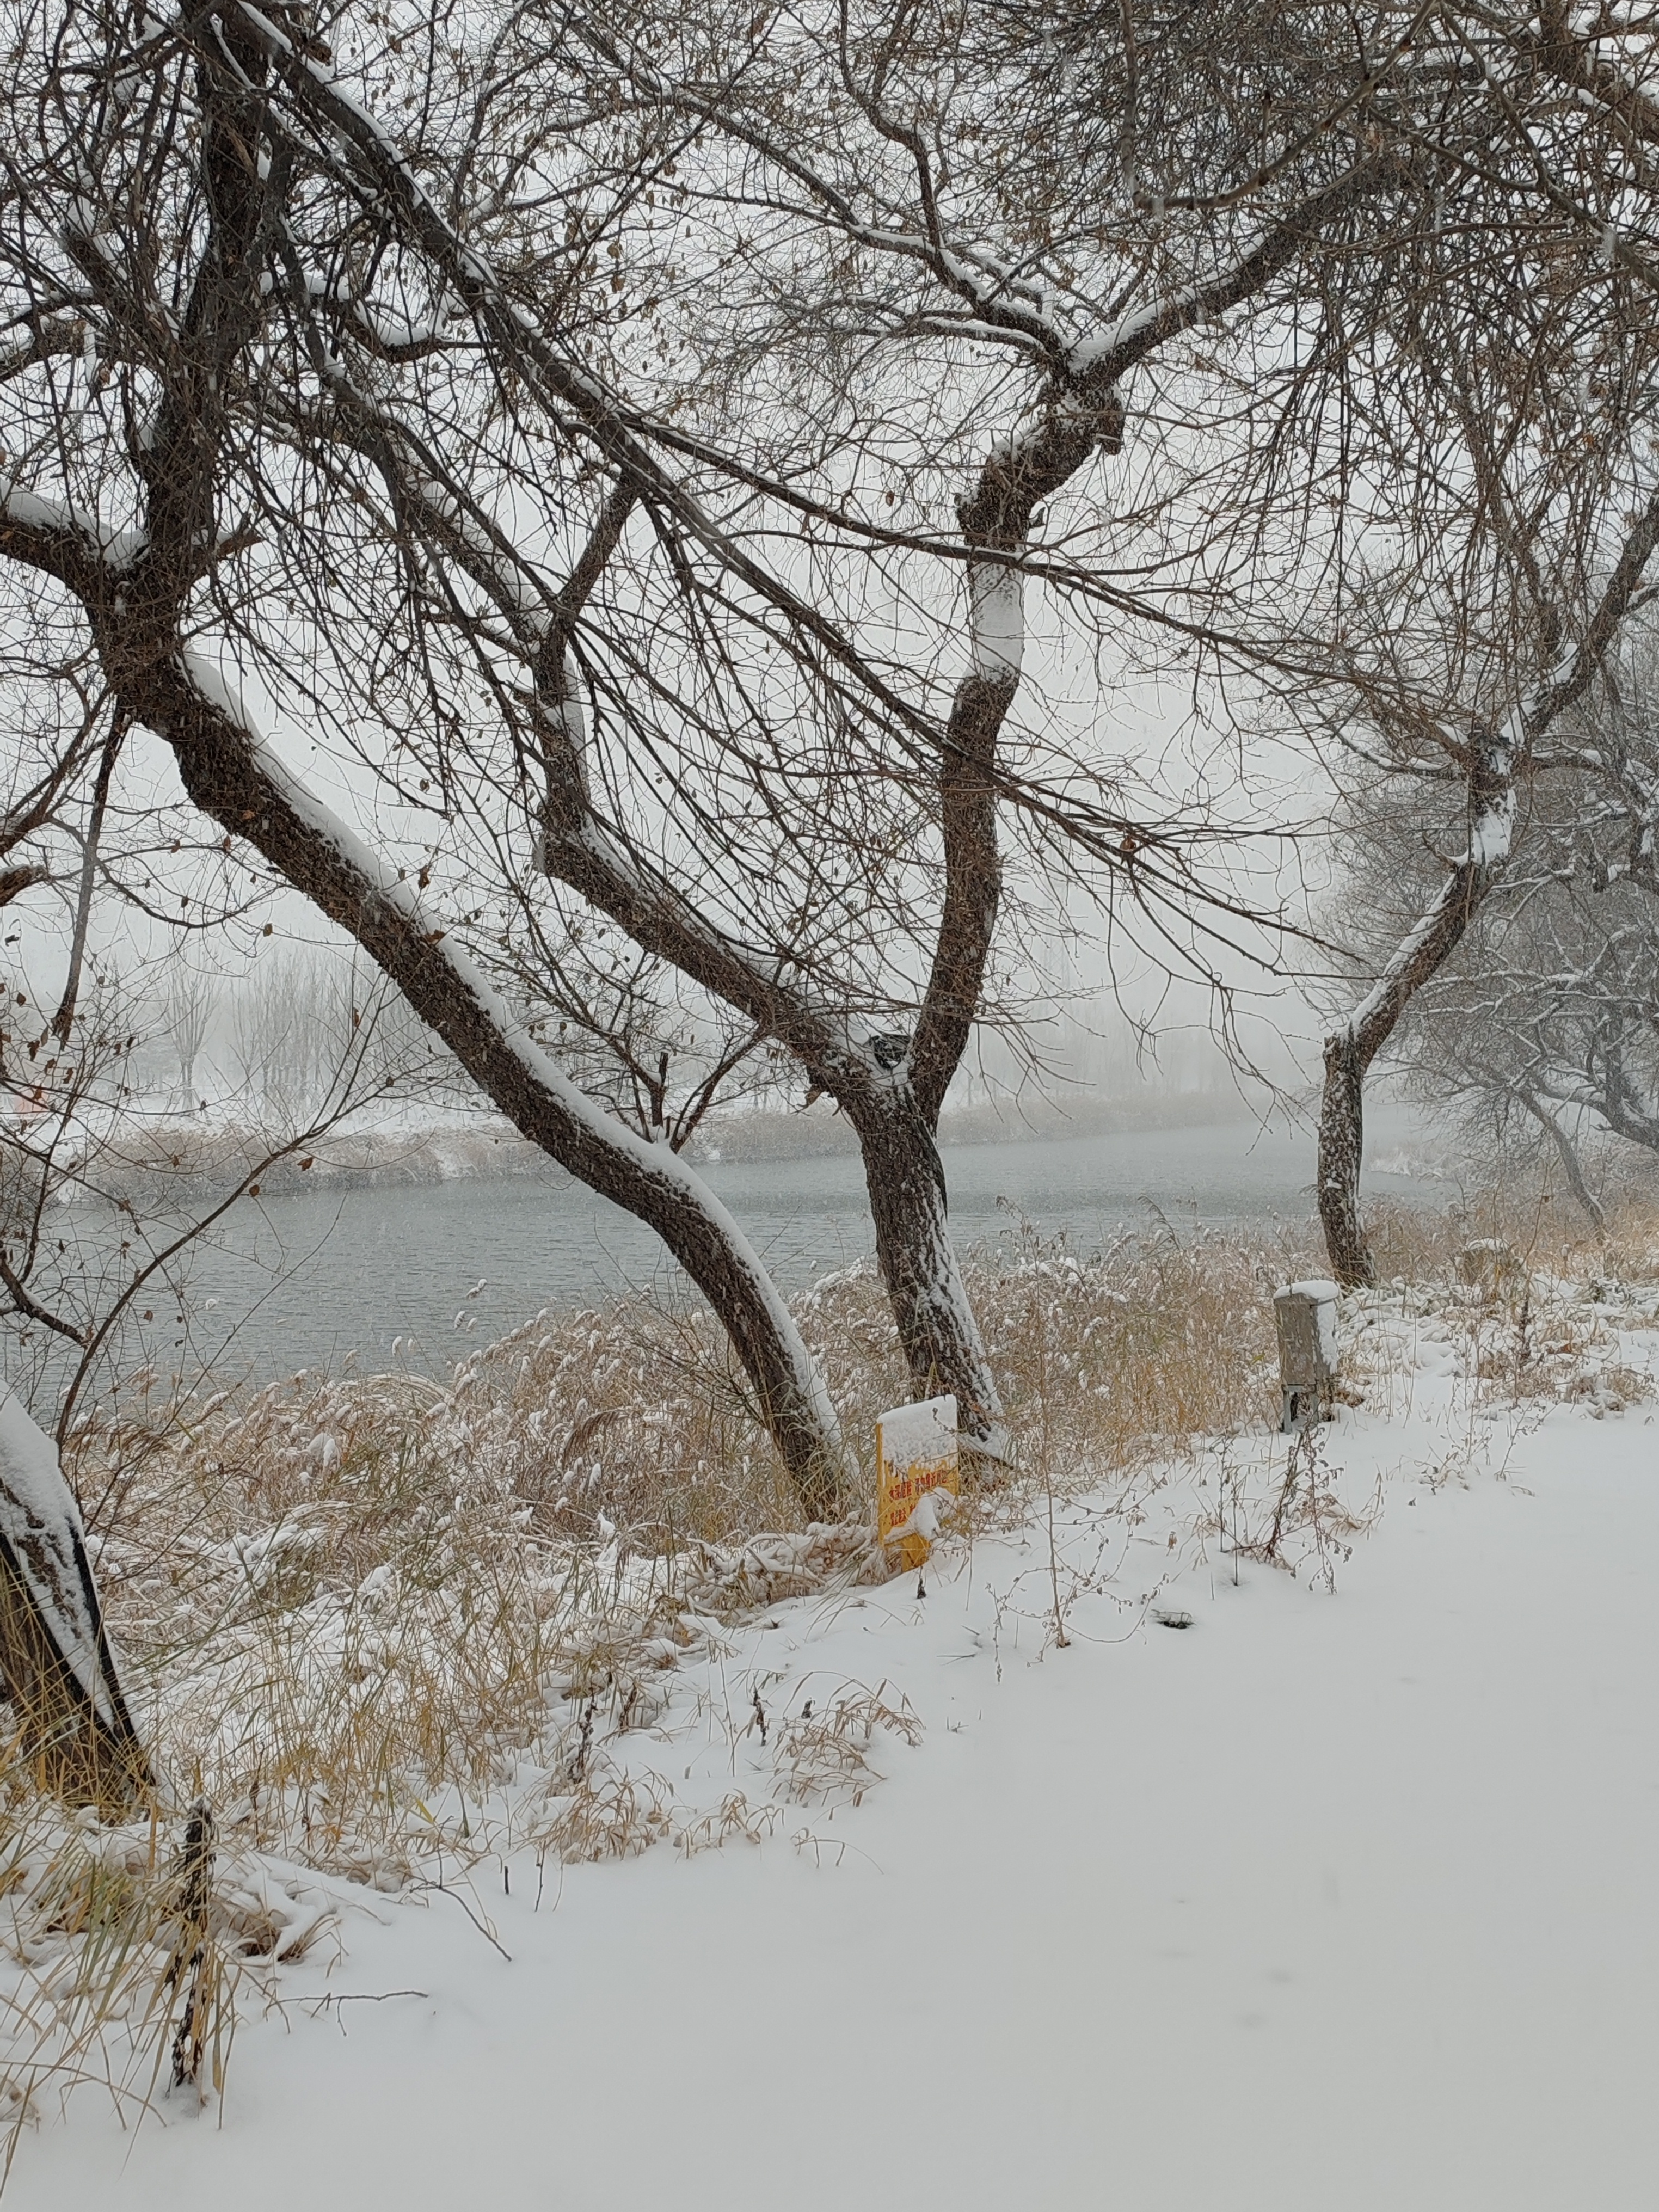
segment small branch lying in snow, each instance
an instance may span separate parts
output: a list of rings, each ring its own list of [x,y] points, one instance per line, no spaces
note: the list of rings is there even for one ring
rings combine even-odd
[[[432,1891],[452,1898],[460,1907],[478,1930],[507,1963],[513,1963],[512,1959],[487,1921],[473,1910],[459,1894],[440,1881],[432,1881],[414,1885],[416,1889]]]
[[[430,1993],[420,1990],[407,1989],[380,1993],[331,1993],[317,1999],[301,2001],[313,2020],[330,2008],[339,2008],[352,2002],[364,2002],[378,2003],[400,1999],[428,2000]],[[335,2017],[343,2037],[346,2033],[344,2023],[337,2008]],[[275,2001],[279,2008],[286,2010],[285,2002],[279,1999]]]

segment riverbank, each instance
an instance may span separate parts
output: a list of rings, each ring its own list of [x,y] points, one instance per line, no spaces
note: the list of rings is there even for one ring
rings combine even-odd
[[[1463,1277],[1455,1224],[1418,1213],[1387,1225],[1395,1284],[1342,1301],[1340,1416],[1299,1459],[1275,1436],[1271,1288],[1297,1256],[1275,1238],[1143,1237],[1091,1261],[1032,1241],[974,1284],[1024,1453],[1018,1479],[974,1501],[926,1579],[882,1580],[860,1513],[835,1531],[796,1527],[706,1335],[653,1305],[551,1318],[475,1356],[443,1390],[403,1376],[295,1382],[149,1415],[76,1440],[113,1626],[171,1796],[155,1828],[32,1836],[5,1903],[15,2202],[27,2208],[121,2192],[136,2208],[283,2203],[319,2159],[334,2192],[436,2207],[459,2189],[422,2114],[465,2101],[473,2190],[530,2201],[552,2096],[573,2203],[614,2201],[617,2132],[643,2097],[657,2120],[628,2178],[695,2206],[757,2203],[775,2187],[771,2157],[741,2172],[692,2124],[729,2075],[779,2157],[810,2133],[841,2053],[859,2051],[857,2145],[834,2141],[794,2188],[803,2203],[926,2201],[942,2175],[967,2206],[1073,2194],[1101,2153],[1149,2203],[1452,2208],[1554,2212],[1569,2165],[1613,2203],[1644,2106],[1622,2067],[1639,2048],[1654,1838],[1640,1709],[1656,1653],[1638,1591],[1656,1498],[1644,1425],[1659,1362],[1659,1223],[1629,1213],[1595,1253],[1540,1228],[1494,1295]],[[240,2019],[228,2077],[206,2084],[210,2129],[154,2079],[177,1808],[201,1790],[219,1811],[212,1942],[222,2025]],[[801,1311],[859,1443],[898,1386],[880,1297],[862,1271],[810,1296]],[[1242,2123],[1290,2079],[1319,2155],[1286,2161]],[[962,2081],[962,2021],[1018,2022],[998,2097]],[[927,2130],[884,2118],[869,2070],[925,2091]],[[1592,1886],[1550,1873],[1580,1821],[1597,1838]],[[669,2032],[694,1993],[696,2045]],[[1413,2121],[1383,2140],[1378,2098]]]
[[[317,1188],[422,1188],[457,1182],[562,1182],[562,1172],[500,1115],[460,1105],[446,1110],[377,1101],[363,1108],[346,1126],[294,1148],[289,1129],[216,1113],[181,1116],[136,1101],[86,1161],[88,1188],[74,1197],[97,1195],[145,1212],[212,1199],[258,1173],[265,1192],[289,1196]],[[941,1148],[1061,1143],[1144,1132],[1231,1129],[1246,1137],[1264,1126],[1237,1091],[1213,1088],[1188,1093],[1081,1094],[1070,1108],[1042,1099],[946,1109],[939,1132]],[[761,1110],[712,1115],[694,1135],[686,1156],[701,1168],[856,1159],[859,1146],[848,1123],[828,1103],[794,1113]]]

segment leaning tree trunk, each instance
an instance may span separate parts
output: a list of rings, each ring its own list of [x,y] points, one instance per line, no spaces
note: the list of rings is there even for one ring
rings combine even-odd
[[[351,933],[515,1127],[584,1182],[653,1227],[708,1301],[726,1332],[754,1392],[757,1413],[772,1437],[810,1519],[830,1517],[839,1510],[847,1457],[834,1411],[811,1358],[769,1275],[733,1218],[678,1156],[613,1123],[520,1036],[510,1015],[462,962],[441,949],[409,900],[388,880],[363,882],[362,860],[343,834],[323,831],[269,786],[262,793],[251,748],[235,762],[222,738],[207,744],[171,719],[167,728],[191,796],[207,813],[249,838],[294,885]]]
[[[266,202],[279,167],[250,151],[264,145],[267,46],[316,88],[287,44],[257,12],[233,10],[201,54],[203,189],[210,235],[190,278],[161,397],[133,453],[143,488],[143,524],[127,565],[115,562],[73,508],[36,501],[25,514],[0,505],[0,554],[55,577],[83,606],[120,719],[144,723],[171,747],[188,796],[233,839],[245,839],[293,886],[350,933],[520,1130],[580,1179],[657,1230],[722,1321],[807,1513],[816,1518],[836,1510],[847,1461],[838,1426],[815,1365],[766,1271],[726,1209],[669,1149],[638,1137],[605,1115],[538,1048],[465,959],[454,955],[398,872],[366,848],[287,773],[231,687],[182,646],[188,601],[216,530],[216,472],[226,433],[229,367],[257,338],[266,306],[270,243],[281,232]],[[68,243],[95,293],[110,294],[108,265],[76,232]],[[118,322],[124,300],[106,299]]]
[[[0,1401],[0,1677],[15,1719],[17,1749],[41,1787],[68,1802],[116,1816],[128,1810],[150,1779],[146,1757],[130,1716],[107,1640],[77,1504],[60,1470],[57,1449],[14,1396]]]
[[[707,1187],[668,1147],[636,1135],[604,1114],[544,1054],[421,908],[413,889],[299,785],[263,740],[239,697],[209,665],[181,649],[166,623],[171,583],[192,573],[183,556],[168,567],[157,538],[137,572],[113,570],[67,512],[46,526],[0,514],[0,553],[57,577],[84,607],[119,712],[154,730],[172,749],[187,795],[229,836],[249,842],[283,878],[353,936],[480,1086],[526,1136],[570,1172],[657,1231],[725,1325],[765,1423],[811,1519],[835,1514],[851,1468],[835,1414],[815,1364],[769,1274],[737,1223]]]
[[[727,1210],[678,1156],[612,1121],[548,1059],[467,962],[443,944],[409,887],[295,782],[250,725],[238,702],[201,665],[174,659],[132,689],[131,709],[169,742],[191,799],[228,830],[251,842],[282,876],[352,935],[514,1126],[590,1188],[623,1206],[659,1233],[724,1325],[753,1391],[757,1413],[774,1440],[810,1519],[830,1518],[841,1509],[850,1465],[834,1410],[814,1361],[760,1258]]]

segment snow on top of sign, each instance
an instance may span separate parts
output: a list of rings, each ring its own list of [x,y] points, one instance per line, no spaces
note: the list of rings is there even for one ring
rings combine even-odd
[[[938,1457],[956,1443],[957,1426],[957,1407],[956,1397],[949,1395],[897,1407],[879,1416],[883,1455],[894,1465]]]
[[[1308,1279],[1285,1285],[1275,1293],[1276,1297],[1301,1296],[1319,1303],[1334,1302],[1339,1296],[1339,1286],[1333,1281],[1324,1279]]]

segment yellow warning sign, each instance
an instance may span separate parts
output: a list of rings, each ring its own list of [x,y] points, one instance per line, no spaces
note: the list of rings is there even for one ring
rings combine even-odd
[[[955,1497],[958,1492],[957,1407],[953,1395],[899,1407],[880,1416],[877,1423],[878,1537],[899,1571],[921,1568],[928,1559],[940,1519],[939,1508],[928,1493],[942,1490]]]

